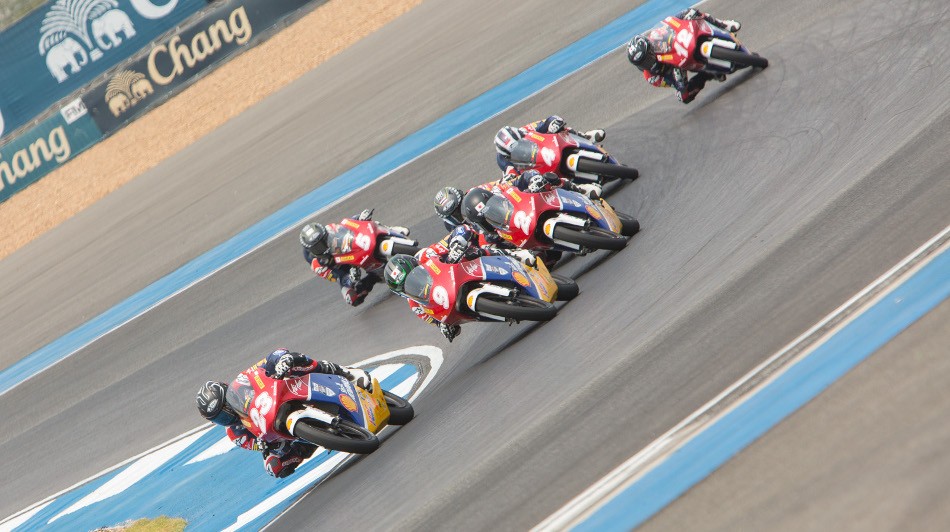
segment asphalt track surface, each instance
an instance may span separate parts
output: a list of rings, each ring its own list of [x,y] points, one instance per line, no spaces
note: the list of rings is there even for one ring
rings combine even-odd
[[[5,515],[197,425],[192,393],[207,377],[232,375],[279,343],[345,362],[410,344],[433,343],[446,348],[446,361],[436,383],[417,403],[418,418],[376,452],[310,494],[277,523],[277,529],[351,526],[354,504],[371,501],[381,520],[359,522],[386,528],[523,529],[534,525],[795,337],[950,223],[948,76],[950,7],[938,2],[709,2],[704,9],[743,21],[742,39],[772,61],[769,70],[738,74],[721,86],[714,82],[688,107],[642,82],[619,51],[331,209],[321,217],[331,221],[373,205],[381,221],[411,226],[422,241],[443,233],[430,208],[431,195],[442,184],[473,185],[495,175],[490,140],[499,124],[520,123],[557,111],[578,127],[606,127],[608,150],[639,168],[643,178],[611,195],[612,205],[638,216],[644,228],[621,253],[575,260],[564,269],[581,274],[581,293],[547,326],[468,326],[451,346],[409,313],[403,302],[378,290],[357,310],[343,308],[336,288],[311,279],[291,233],[267,246],[0,398],[0,452],[12,482],[0,487],[0,515]],[[415,10],[0,264],[3,364],[7,365],[333,175],[632,7],[622,2],[598,2],[594,9],[526,2],[503,20],[504,3],[429,2]],[[930,356],[947,344],[927,341],[934,328],[912,327],[895,341],[917,341]],[[526,34],[518,53],[499,62],[502,37]],[[475,50],[458,43],[481,21],[488,27]],[[543,20],[571,26],[563,40],[552,39]],[[352,82],[389,68],[388,84]],[[927,524],[932,512],[907,513],[905,525]],[[746,477],[733,476],[713,491],[736,490]],[[737,513],[723,517],[742,527],[756,517]],[[388,97],[399,101],[379,117],[373,110]],[[880,380],[873,358],[857,368]],[[870,496],[849,502],[859,509],[877,502]],[[834,480],[847,487],[850,471],[842,468]],[[836,423],[859,431],[858,421],[846,417]],[[808,438],[807,425],[788,437]],[[794,505],[783,518],[797,525]],[[905,416],[925,415],[925,409],[910,408]],[[947,502],[932,495],[922,505]]]

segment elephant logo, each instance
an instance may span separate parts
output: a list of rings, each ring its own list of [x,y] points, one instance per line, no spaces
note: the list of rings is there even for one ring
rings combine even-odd
[[[105,100],[110,110],[116,118],[124,112],[154,92],[153,86],[146,76],[138,72],[127,70],[122,70],[108,82],[105,94]]]
[[[135,36],[135,29],[127,14],[118,8],[118,0],[56,0],[44,17],[40,30],[39,52],[46,57],[46,64],[51,74],[59,83],[63,83],[71,75],[75,74],[90,61],[95,61],[103,56],[103,50],[107,50],[121,44],[124,40]]]

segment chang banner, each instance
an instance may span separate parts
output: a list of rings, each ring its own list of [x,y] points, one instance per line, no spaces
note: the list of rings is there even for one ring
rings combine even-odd
[[[0,202],[4,201],[17,192],[64,164],[76,155],[101,139],[102,135],[80,99],[76,99],[54,115],[0,147]]]
[[[304,5],[323,2],[316,0],[234,0],[230,2],[222,2],[176,33],[152,44],[151,48],[136,61],[111,74],[109,78],[84,93],[82,97],[93,118],[103,133],[108,135],[184,88],[196,76],[245,48],[263,32]]]
[[[73,93],[109,69],[147,46],[152,41],[207,5],[207,0],[52,0],[0,33],[0,57],[4,58],[0,74],[0,137],[11,132],[44,112],[57,102]]]

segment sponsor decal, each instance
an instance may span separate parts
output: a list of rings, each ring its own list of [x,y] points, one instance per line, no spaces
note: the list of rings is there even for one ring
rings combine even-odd
[[[351,412],[357,412],[357,406],[353,399],[349,395],[343,394],[339,394],[339,401],[345,408]]]
[[[77,98],[65,106],[60,110],[60,112],[67,125],[72,124],[77,120],[89,113],[84,103],[81,98]]]
[[[354,221],[349,219],[344,219],[342,222],[343,225],[356,229],[360,229],[360,225]]]
[[[461,263],[461,267],[463,271],[467,274],[471,276],[478,277],[482,277],[481,264],[479,260],[470,261]]]
[[[154,91],[152,84],[144,74],[129,70],[121,70],[108,82],[104,100],[109,109],[115,117],[119,117],[124,112],[143,100]]]
[[[509,195],[513,198],[518,202],[521,202],[522,200],[520,196],[515,190],[516,189],[512,188],[508,190]]]
[[[186,68],[193,69],[216,53],[226,43],[246,44],[253,33],[244,5],[232,10],[227,19],[222,18],[212,22],[207,29],[196,33],[188,44],[183,43],[181,35],[175,35],[166,42],[153,47],[148,56],[148,67],[149,77],[158,85],[167,85],[173,82],[176,77],[184,73]],[[168,63],[169,58],[173,68],[160,69],[158,65],[159,60]]]
[[[427,266],[437,274],[442,274],[441,270],[431,258],[426,264]]]
[[[499,275],[509,275],[509,271],[503,268],[490,264],[485,263],[484,266],[485,270],[495,273]]]
[[[311,389],[315,392],[319,393],[328,397],[333,397],[335,394],[331,389],[318,383],[314,382],[311,385]]]
[[[502,238],[509,241],[513,240],[513,238],[510,234],[506,233],[499,233]]]
[[[287,386],[290,392],[296,395],[304,396],[302,391],[305,387],[303,381],[299,378],[294,379],[287,381]]]
[[[546,139],[543,136],[534,132],[530,132],[527,136],[532,139],[538,141],[542,142]]]
[[[349,380],[344,378],[345,379],[341,379],[340,385],[348,395],[352,397],[356,397],[355,392]]]
[[[525,275],[520,272],[513,272],[513,277],[516,282],[521,285],[525,287],[530,286],[530,282]]]
[[[104,51],[118,47],[126,40],[136,36],[134,25],[126,12],[119,8],[118,0],[56,0],[49,9],[40,28],[39,52],[41,56],[45,56],[46,67],[58,83],[63,83],[71,75],[77,74],[84,66],[103,57]]]
[[[259,374],[259,373],[255,372],[254,374],[254,378],[256,383],[258,387],[262,389],[266,387]]]
[[[602,215],[601,214],[594,206],[590,205],[586,206],[586,211],[593,217],[598,220],[602,219]]]
[[[560,207],[560,202],[556,193],[552,191],[547,191],[539,193],[543,202],[548,205],[554,207]]]
[[[55,163],[50,166],[65,162],[72,155],[72,149],[64,127],[60,125],[51,129],[46,137],[35,138],[23,147],[11,154],[0,151],[0,191],[4,188],[5,184],[12,185],[18,180],[27,178],[31,172],[40,170],[44,163]],[[50,170],[44,169],[43,174]]]
[[[351,255],[345,255],[338,257],[334,259],[339,263],[344,263],[351,262],[355,260],[355,255],[349,254]]]

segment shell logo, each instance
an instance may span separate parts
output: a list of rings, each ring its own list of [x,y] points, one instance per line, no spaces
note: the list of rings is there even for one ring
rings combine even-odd
[[[353,399],[348,395],[344,394],[340,394],[339,399],[341,403],[345,408],[351,412],[357,412],[357,406]]]
[[[513,277],[516,282],[521,285],[525,287],[530,286],[530,282],[525,275],[520,272],[515,271],[517,272],[513,272]]]
[[[587,205],[586,208],[587,212],[593,217],[598,220],[602,218],[602,215],[595,207]]]

